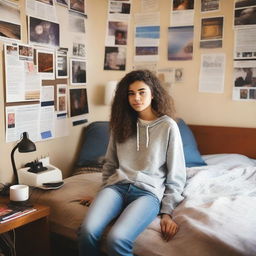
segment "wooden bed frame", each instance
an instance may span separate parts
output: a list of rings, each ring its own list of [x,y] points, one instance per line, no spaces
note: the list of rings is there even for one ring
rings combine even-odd
[[[194,135],[198,145],[198,148],[201,154],[209,154],[232,153],[242,154],[252,158],[256,158],[256,128],[251,128],[229,127],[217,126],[195,125],[189,125]]]

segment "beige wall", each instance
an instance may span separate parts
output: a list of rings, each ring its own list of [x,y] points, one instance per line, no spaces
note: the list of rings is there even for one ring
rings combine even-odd
[[[169,23],[169,10],[170,0],[159,0],[160,5],[161,21],[160,58],[158,64],[158,68],[173,67],[184,67],[184,83],[180,85],[173,85],[172,94],[175,100],[178,115],[183,118],[186,122],[193,124],[198,124],[232,126],[255,127],[256,121],[256,113],[255,102],[246,102],[232,101],[232,82],[233,28],[232,30],[233,15],[232,11],[233,7],[233,0],[220,0],[221,4],[221,10],[212,14],[204,14],[203,17],[224,15],[225,19],[224,36],[223,48],[212,50],[203,50],[199,49],[200,28],[200,21],[202,16],[200,12],[200,0],[195,0],[196,4],[194,46],[194,57],[192,61],[181,61],[171,62],[167,60],[167,30]],[[97,120],[108,120],[109,116],[109,107],[103,105],[104,93],[104,84],[110,80],[120,79],[126,72],[118,71],[103,71],[104,42],[105,38],[108,0],[87,0],[87,13],[88,13],[86,38],[88,47],[87,52],[87,84],[89,103],[89,114],[86,116],[89,122]],[[15,153],[16,162],[18,169],[25,163],[43,155],[49,155],[51,163],[59,167],[63,172],[64,176],[67,175],[73,164],[78,147],[82,129],[84,125],[73,127],[70,119],[70,136],[56,139],[46,142],[36,142],[37,151],[32,153],[26,154]],[[226,53],[226,65],[225,88],[223,94],[198,93],[198,84],[201,54],[211,52]],[[0,133],[0,152],[1,156],[0,165],[0,182],[6,183],[11,181],[12,177],[12,171],[10,159],[10,152],[16,143],[5,143],[4,106],[4,92],[3,69],[1,66],[0,85],[0,114],[1,118]],[[71,47],[72,43],[70,35],[68,32],[68,27],[66,10],[62,7],[58,6],[57,10],[61,25],[61,46],[66,47]],[[127,71],[131,70],[132,66],[133,48],[133,17],[132,17],[128,40],[129,44],[127,58]],[[140,0],[133,0],[133,13],[140,11]],[[25,25],[24,8],[24,0],[21,0],[22,10],[22,21]],[[2,67],[3,61],[2,44],[0,43],[1,52],[0,57]],[[24,30],[23,41],[26,44],[26,34]]]

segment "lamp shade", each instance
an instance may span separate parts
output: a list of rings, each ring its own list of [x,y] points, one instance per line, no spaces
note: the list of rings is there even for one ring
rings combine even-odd
[[[36,150],[36,147],[34,143],[30,140],[29,140],[27,132],[23,132],[23,136],[21,141],[18,144],[18,148],[19,152],[23,153],[32,152]]]
[[[105,105],[111,105],[112,101],[114,97],[116,88],[118,81],[116,81],[112,80],[114,81],[109,81],[106,83],[105,90],[105,96],[104,101]]]

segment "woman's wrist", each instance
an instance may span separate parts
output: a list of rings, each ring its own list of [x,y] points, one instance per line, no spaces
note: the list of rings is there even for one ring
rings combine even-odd
[[[162,213],[161,215],[161,219],[162,218],[170,217],[168,218],[172,219],[172,216],[171,215],[166,213]]]

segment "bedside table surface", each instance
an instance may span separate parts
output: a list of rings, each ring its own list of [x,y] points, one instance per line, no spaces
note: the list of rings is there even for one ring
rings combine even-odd
[[[50,213],[50,208],[47,206],[45,206],[36,204],[31,207],[36,209],[36,211],[34,211],[25,215],[19,217],[15,219],[8,221],[4,223],[0,223],[0,234],[3,233],[7,232],[11,230],[22,226],[40,219],[43,218],[48,217]],[[1,197],[0,200],[0,204],[3,204],[8,203],[9,200]]]

